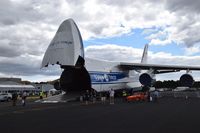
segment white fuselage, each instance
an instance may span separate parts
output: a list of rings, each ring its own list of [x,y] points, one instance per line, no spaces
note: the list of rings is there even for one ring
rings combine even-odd
[[[103,91],[107,91],[111,89],[111,88],[115,90],[118,89],[128,89],[141,87],[141,85],[139,81],[139,75],[141,74],[135,71],[124,71],[120,70],[117,66],[119,66],[120,63],[118,62],[114,62],[99,60],[87,58],[85,58],[85,65],[90,75],[92,86],[92,88],[96,90],[98,92]]]

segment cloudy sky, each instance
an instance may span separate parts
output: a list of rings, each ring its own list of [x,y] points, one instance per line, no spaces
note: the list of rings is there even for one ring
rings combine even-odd
[[[140,62],[143,46],[149,42],[149,63],[164,64],[191,65],[200,65],[200,1],[198,0],[123,0],[58,0],[54,1],[46,0],[0,0],[0,77],[20,77],[24,80],[37,81],[45,81],[58,78],[61,72],[58,66],[53,66],[48,68],[40,69],[42,59],[45,51],[62,21],[69,18],[73,18],[80,30],[84,41],[85,53],[87,57],[98,58],[106,60],[136,62]],[[177,80],[182,73],[165,75],[157,77],[162,80],[170,78]],[[194,78],[200,81],[200,72],[194,72]]]

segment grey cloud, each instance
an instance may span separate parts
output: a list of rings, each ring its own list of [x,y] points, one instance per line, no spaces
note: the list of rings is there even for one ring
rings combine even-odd
[[[42,10],[48,10],[51,9],[48,7],[55,7],[58,5],[50,3],[39,3],[36,1],[27,0],[20,3],[14,3],[8,0],[2,0],[0,3],[0,62],[0,73],[6,75],[20,75],[24,76],[39,75],[59,75],[57,70],[53,69],[49,70],[49,69],[40,70],[40,65],[42,56],[44,53],[47,46],[50,41],[47,35],[52,31],[52,26],[56,21],[48,21],[50,15],[54,16],[59,8],[51,8],[54,13],[48,12],[43,12]],[[43,25],[48,23],[46,22],[50,22],[47,26]],[[42,4],[43,8],[39,9]],[[40,58],[40,60],[37,59]]]
[[[173,28],[176,30],[168,33],[173,40],[183,41],[186,46],[192,46],[200,42],[200,35],[198,22],[200,21],[199,11],[200,9],[199,1],[195,0],[191,1],[181,0],[176,1],[170,0],[153,1],[151,0],[138,0],[134,1],[130,0],[108,0],[104,1],[100,0],[96,4],[99,10],[94,9],[94,12],[88,12],[88,5],[82,0],[66,0],[67,4],[62,0],[54,1],[44,0],[40,1],[36,0],[25,0],[21,3],[17,2],[17,3],[7,0],[0,0],[0,57],[10,57],[11,62],[0,61],[0,73],[14,73],[18,71],[24,75],[41,74],[47,75],[48,71],[43,72],[39,71],[41,59],[53,35],[49,35],[55,33],[57,28],[62,21],[70,17],[74,19],[81,30],[82,28],[89,37],[87,38],[107,37],[128,32],[123,32],[123,29],[119,29],[121,23],[125,26],[125,30],[130,31],[134,28],[152,28],[158,26],[165,28],[166,24],[169,24],[167,28]],[[112,60],[132,61],[136,60],[140,60],[140,55],[133,58],[132,53],[125,52],[124,54],[125,49],[112,49],[112,50],[104,48],[105,49],[86,50],[86,55],[90,57]],[[170,15],[174,15],[176,20],[170,21],[172,20],[157,20],[159,12],[155,12],[154,8],[161,13],[165,11],[169,11]],[[53,75],[57,73],[52,68],[52,72],[48,73]],[[61,8],[64,4],[68,5],[66,9]],[[152,32],[155,33],[160,31],[158,30]],[[110,32],[105,33],[105,29]],[[34,56],[31,60],[29,56]],[[16,61],[14,57],[19,57]],[[164,9],[157,7],[165,7]],[[132,8],[136,9],[133,12]]]
[[[15,24],[15,20],[14,20],[10,18],[4,18],[1,23],[4,25],[14,25]]]
[[[13,47],[9,45],[7,46],[0,45],[0,56],[5,57],[14,57],[19,56],[24,52],[22,51],[17,47],[15,46]]]
[[[101,3],[105,3],[107,5],[122,6],[121,7],[129,5],[134,2],[131,0],[116,0],[112,1],[114,0],[110,0],[102,1],[100,0],[97,2]]]
[[[45,17],[44,15],[40,13],[32,7],[35,5],[30,5],[32,4],[27,2],[17,3],[12,3],[8,0],[2,0],[0,4],[0,23],[4,25],[12,25],[20,22],[27,21],[36,21],[40,20]]]
[[[173,12],[178,12],[176,11],[186,13],[190,12],[195,13],[196,13],[200,12],[200,7],[199,9],[200,5],[200,1],[198,0],[167,0],[165,4],[166,4],[166,8]]]
[[[148,13],[144,15],[144,19],[148,21],[151,21],[156,20],[156,15],[152,13]]]
[[[60,1],[50,1],[46,0],[42,1],[32,0],[27,0],[20,2],[12,2],[9,0],[1,0],[0,3],[0,24],[5,25],[12,25],[20,23],[31,22],[55,22],[60,21],[59,11],[62,4]],[[55,19],[50,19],[50,18],[54,18]]]
[[[0,49],[2,52],[1,54],[0,52],[0,56],[11,56],[9,57],[15,56],[19,56],[24,54],[37,55],[42,55],[47,47],[50,41],[46,36],[45,34],[53,31],[51,30],[53,29],[49,28],[50,29],[44,28],[36,23],[34,24],[29,25],[27,24],[23,25],[19,25],[4,27],[0,28]]]
[[[71,4],[73,4],[77,6],[83,4],[85,2],[82,0],[67,0],[65,1]]]
[[[107,24],[98,24],[94,25],[88,25],[87,28],[91,31],[98,36],[101,35],[102,35],[103,30],[109,27]]]
[[[137,6],[142,4],[140,3],[146,4],[147,3],[151,4],[152,3],[157,3],[160,1],[158,0],[153,0],[155,1],[147,0],[133,0],[135,1],[131,0],[107,0],[101,1],[103,0],[98,0],[99,3],[103,3],[107,5],[114,6],[122,7],[133,6]]]
[[[111,61],[130,61],[132,62],[140,60],[140,55],[136,54],[138,53],[138,50],[133,48],[127,47],[122,47],[115,45],[103,45],[101,46],[91,46],[91,47],[89,46],[87,47],[85,52],[87,57],[98,59],[106,60]],[[130,55],[134,54],[134,56],[132,56]],[[139,50],[141,53],[143,52]]]
[[[60,74],[60,69],[58,65],[50,66],[48,68],[44,69],[39,69],[41,68],[42,56],[35,56],[25,53],[23,55],[15,57],[0,57],[0,74],[7,75],[13,75],[30,76],[40,75],[47,76],[59,76]]]
[[[50,75],[54,76],[54,75],[56,76],[60,74],[59,69],[52,68],[44,69],[40,69],[40,63],[36,64],[33,65],[31,62],[27,61],[26,63],[16,62],[12,61],[14,62],[1,61],[0,66],[0,72],[1,74],[14,75],[21,75],[25,76],[38,75],[48,75],[46,76]]]
[[[110,45],[102,45],[100,46],[88,46],[86,49],[86,56],[92,58],[107,60],[112,61],[121,61],[136,62],[141,60],[143,50],[124,46]],[[155,52],[149,51],[148,58],[148,63],[159,64],[178,65],[200,65],[200,62],[197,60],[200,60],[200,56],[175,56],[169,53],[161,52]],[[102,52],[103,51],[105,52]]]

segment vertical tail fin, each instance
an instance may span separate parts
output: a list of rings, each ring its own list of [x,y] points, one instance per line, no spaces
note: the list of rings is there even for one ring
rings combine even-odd
[[[148,44],[146,44],[144,48],[143,55],[142,56],[141,63],[146,64],[148,60],[147,61],[148,57]]]
[[[144,64],[148,63],[148,44],[146,44],[144,48],[143,55],[142,56],[141,63]],[[148,70],[142,70],[141,73],[146,73],[150,75],[152,79],[156,79],[155,78],[154,70],[152,69]]]

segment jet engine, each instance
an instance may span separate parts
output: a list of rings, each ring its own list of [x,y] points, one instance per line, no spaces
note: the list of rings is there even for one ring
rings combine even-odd
[[[144,73],[140,75],[139,80],[142,85],[147,86],[151,86],[152,82],[152,78],[149,74],[145,73]]]
[[[189,74],[183,74],[180,78],[180,82],[182,86],[192,87],[191,86],[193,85],[194,81],[193,77]]]

